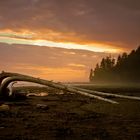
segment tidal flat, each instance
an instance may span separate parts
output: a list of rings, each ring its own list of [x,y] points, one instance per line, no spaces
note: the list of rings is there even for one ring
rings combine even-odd
[[[102,101],[92,98],[87,97],[82,95],[66,93],[60,95],[58,90],[42,87],[19,87],[14,89],[16,92],[35,93],[48,93],[48,96],[39,96],[29,95],[26,99],[9,101],[1,101],[1,104],[5,104],[9,106],[9,110],[0,110],[0,140],[58,140],[60,139],[67,140],[77,139],[82,140],[139,140],[140,136],[140,101],[131,100],[111,97],[107,97],[120,103],[118,104],[113,104]],[[123,95],[140,96],[140,88],[119,87],[104,87],[80,86],[87,89],[92,89],[106,92],[122,94]]]

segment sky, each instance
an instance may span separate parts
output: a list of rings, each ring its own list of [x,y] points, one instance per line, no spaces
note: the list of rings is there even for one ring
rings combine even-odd
[[[1,0],[0,3],[0,70],[17,72],[57,81],[88,81],[88,77],[90,69],[95,67],[96,63],[99,63],[103,57],[110,55],[116,57],[117,54],[124,52],[129,52],[137,47],[140,43],[140,2],[139,0]]]

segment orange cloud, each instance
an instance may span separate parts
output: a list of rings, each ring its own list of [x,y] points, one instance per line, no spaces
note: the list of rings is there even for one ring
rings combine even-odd
[[[7,40],[12,40],[11,41],[12,43],[19,44],[27,44],[43,46],[47,46],[64,48],[73,49],[80,49],[93,51],[98,52],[111,52],[113,53],[125,51],[119,47],[112,44],[108,42],[104,43],[103,42],[99,42],[92,40],[93,41],[86,39],[87,38],[83,35],[79,35],[74,32],[64,32],[56,31],[49,29],[43,29],[37,30],[32,31],[28,29],[21,29],[16,31],[10,29],[6,29],[4,30],[0,30],[0,38],[1,38],[0,42],[2,42],[2,40],[4,40],[3,42],[6,42],[6,39],[4,39],[2,38],[7,38]]]
[[[85,68],[86,66],[82,64],[79,64],[72,63],[68,64],[68,66],[77,67]]]
[[[34,76],[50,80],[61,81],[68,81],[67,79],[69,79],[69,81],[81,81],[85,81],[85,77],[87,80],[86,74],[84,68],[83,70],[79,70],[65,67],[53,68],[51,68],[43,66],[28,65],[24,64],[21,64],[17,66],[14,66],[14,70],[15,69],[19,71],[21,71],[21,69],[24,73],[33,75]]]
[[[45,46],[61,48],[72,49],[87,50],[97,52],[106,52],[115,53],[122,52],[122,50],[109,45],[97,43],[87,44],[81,44],[80,42],[80,44],[73,42],[59,42],[47,40],[38,40],[38,39],[36,40],[28,39],[24,37],[24,39],[19,37],[23,36],[24,35],[19,35],[17,38],[17,35],[7,35],[7,34],[3,36],[0,36],[0,42],[12,44],[25,44],[30,45]],[[28,36],[29,38],[29,35]]]

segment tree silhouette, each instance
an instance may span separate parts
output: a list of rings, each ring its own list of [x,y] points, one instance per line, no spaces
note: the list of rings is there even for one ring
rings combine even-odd
[[[133,50],[129,53],[131,54],[124,53],[121,55],[119,55],[115,64],[115,59],[110,56],[106,56],[108,57],[102,59],[100,63],[96,65],[95,69],[90,72],[90,81],[93,82],[113,82],[140,82],[140,64],[140,46],[135,50]]]

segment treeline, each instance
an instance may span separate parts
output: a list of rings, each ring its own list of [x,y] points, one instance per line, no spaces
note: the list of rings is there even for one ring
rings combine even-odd
[[[130,54],[124,53],[121,55],[119,55],[117,59],[112,58],[109,56],[106,57],[101,60],[100,64],[97,64],[94,70],[92,69],[91,68],[89,79],[92,82],[114,82],[112,83],[121,82],[127,82],[131,83],[136,82],[140,82],[140,45],[136,50],[132,50]]]

